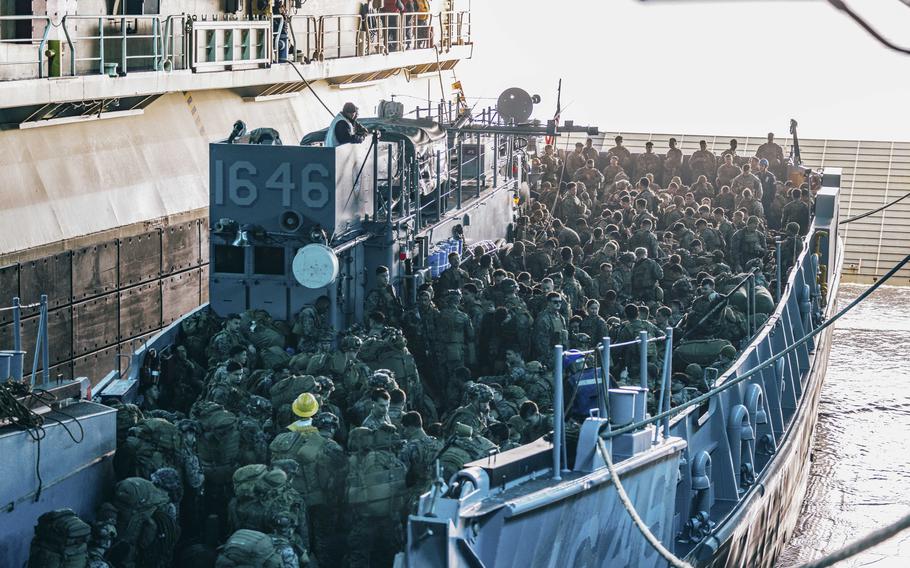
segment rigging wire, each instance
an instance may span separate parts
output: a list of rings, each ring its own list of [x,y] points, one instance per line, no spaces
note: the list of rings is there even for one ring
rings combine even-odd
[[[856,541],[821,558],[803,564],[800,568],[825,568],[839,562],[856,555],[877,545],[889,539],[910,527],[910,512],[897,521],[889,525],[882,527],[871,532]]]
[[[326,104],[314,89],[310,83],[304,76],[293,61],[288,60],[287,63],[289,63],[307,87],[308,91],[312,93],[325,109],[325,110],[332,116],[333,120],[337,113],[332,112],[330,108]]]
[[[837,224],[841,225],[846,224],[859,220],[872,215],[888,208],[902,201],[908,197],[910,197],[910,191],[902,196],[882,206],[877,208],[841,221]],[[906,1],[910,2],[910,0]]]
[[[874,38],[888,48],[903,54],[910,55],[910,49],[902,47],[892,42],[886,38],[869,23],[853,10],[842,0],[827,0],[829,4],[845,13],[850,18],[868,32]],[[903,4],[910,5],[910,0],[900,0]]]

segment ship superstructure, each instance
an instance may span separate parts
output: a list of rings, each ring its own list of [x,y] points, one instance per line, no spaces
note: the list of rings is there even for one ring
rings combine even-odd
[[[5,225],[20,227],[0,237],[0,288],[3,307],[19,296],[24,304],[38,303],[40,293],[48,294],[51,376],[102,376],[114,365],[125,369],[125,357],[160,329],[208,299],[208,143],[225,138],[238,118],[277,129],[288,145],[327,125],[347,100],[359,105],[364,115],[374,114],[379,100],[399,100],[433,109],[454,100],[454,67],[472,53],[470,8],[465,2],[432,2],[428,13],[361,14],[361,2],[350,0],[287,2],[287,9],[258,11],[258,2],[90,2],[84,0],[38,3],[21,13],[0,12],[0,161],[4,199],[0,212]],[[37,327],[36,311],[25,310],[22,328],[25,344],[33,341]],[[9,312],[0,312],[0,333],[11,334]],[[17,10],[23,3],[3,2],[3,10]]]

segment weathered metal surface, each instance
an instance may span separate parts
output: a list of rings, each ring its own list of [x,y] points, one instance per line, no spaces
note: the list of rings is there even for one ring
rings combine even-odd
[[[0,268],[0,308],[7,307],[12,304],[12,298],[20,295],[19,288],[19,264],[14,264]],[[12,321],[12,312],[7,310],[0,312],[0,325],[7,323]]]
[[[190,222],[167,227],[162,234],[162,246],[163,274],[170,274],[179,270],[184,270],[198,265],[200,261],[200,249],[199,222],[194,220]]]
[[[119,349],[119,345],[118,344],[75,359],[73,361],[73,373],[74,377],[88,377],[92,385],[96,384],[99,381],[112,370],[119,366],[118,357]]]
[[[197,269],[176,274],[162,280],[162,322],[164,326],[169,324],[199,305],[200,299],[200,282],[201,270]]]
[[[157,229],[140,235],[126,238],[120,241],[119,268],[119,278],[121,287],[134,285],[160,277],[162,256],[161,241],[161,231]]]
[[[208,264],[204,264],[200,269],[200,278],[201,282],[200,289],[200,304],[209,302],[209,278],[210,268]]]
[[[0,454],[6,458],[0,461],[0,501],[5,505],[0,512],[0,548],[3,552],[3,566],[20,567],[26,564],[29,548],[38,516],[49,510],[66,507],[72,509],[84,519],[92,519],[107,489],[113,481],[112,456],[116,446],[116,410],[89,402],[81,402],[67,408],[65,413],[54,413],[44,424],[44,434],[39,445],[29,432],[15,428],[0,428]],[[36,502],[35,493],[40,484],[42,488],[40,499]],[[78,443],[70,437],[70,432],[77,436]],[[74,422],[79,419],[81,427]]]
[[[58,254],[20,264],[20,287],[22,302],[25,304],[39,302],[41,294],[47,294],[50,309],[69,304],[72,300],[72,270],[71,251]]]
[[[209,263],[210,243],[210,233],[208,217],[198,220],[199,225],[200,247],[200,262],[205,263]]]
[[[132,338],[160,328],[161,324],[161,287],[158,281],[136,286],[120,291],[120,306],[119,310],[120,336],[121,340]]]
[[[72,316],[70,307],[64,307],[48,312],[48,331],[49,359],[52,366],[72,358],[73,332]],[[26,366],[30,373],[38,327],[39,317],[36,315],[23,320],[21,326],[22,341],[23,349],[29,352],[26,357]],[[39,357],[39,369],[41,368]]]
[[[118,285],[118,248],[115,240],[101,244],[83,248],[73,251],[72,261],[73,291],[73,300],[78,301],[114,291]]]
[[[117,344],[119,337],[118,293],[114,293],[74,305],[73,310],[73,340],[74,355],[78,356],[98,349]]]

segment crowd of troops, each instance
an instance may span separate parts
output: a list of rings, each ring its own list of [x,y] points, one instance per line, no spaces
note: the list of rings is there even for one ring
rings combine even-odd
[[[220,318],[204,309],[183,320],[179,342],[165,352],[152,354],[144,370],[140,405],[119,405],[115,490],[91,526],[64,510],[46,514],[36,528],[31,567],[76,566],[57,562],[60,550],[78,551],[92,567],[237,566],[389,566],[403,544],[403,526],[421,494],[441,486],[466,463],[534,441],[552,430],[554,345],[586,352],[607,336],[615,342],[662,337],[670,326],[677,341],[726,339],[711,365],[690,364],[674,370],[672,388],[675,405],[708,389],[703,366],[723,370],[735,360],[738,345],[749,337],[747,315],[730,303],[727,292],[750,271],[761,288],[775,276],[775,240],[780,241],[783,267],[791,267],[806,235],[818,179],[797,186],[773,172],[785,167],[782,151],[771,135],[754,158],[740,158],[735,143],[717,159],[704,145],[686,160],[671,138],[664,156],[654,154],[652,142],[636,157],[621,143],[601,154],[588,142],[561,157],[548,145],[528,166],[539,178],[514,227],[512,240],[495,251],[466,245],[465,254],[449,254],[447,269],[434,281],[418,287],[415,305],[403,305],[385,267],[377,269],[376,286],[366,296],[363,323],[338,334],[329,326],[329,299],[323,296],[287,323],[255,310]],[[642,372],[637,344],[613,353],[610,381],[637,384]],[[663,350],[648,342],[646,375],[657,386]]]

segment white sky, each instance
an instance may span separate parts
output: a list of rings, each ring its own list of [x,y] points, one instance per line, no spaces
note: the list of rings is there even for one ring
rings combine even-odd
[[[473,0],[474,57],[455,68],[468,97],[496,97],[505,88],[517,86],[543,97],[534,117],[551,118],[555,108],[557,80],[563,78],[563,119],[600,126],[603,130],[759,135],[772,131],[786,137],[790,118],[797,118],[801,138],[910,140],[910,57],[888,50],[847,17],[824,1],[751,1],[736,0],[701,2],[674,0],[641,2],[634,0]],[[899,0],[846,0],[889,39],[910,48],[910,8]]]

